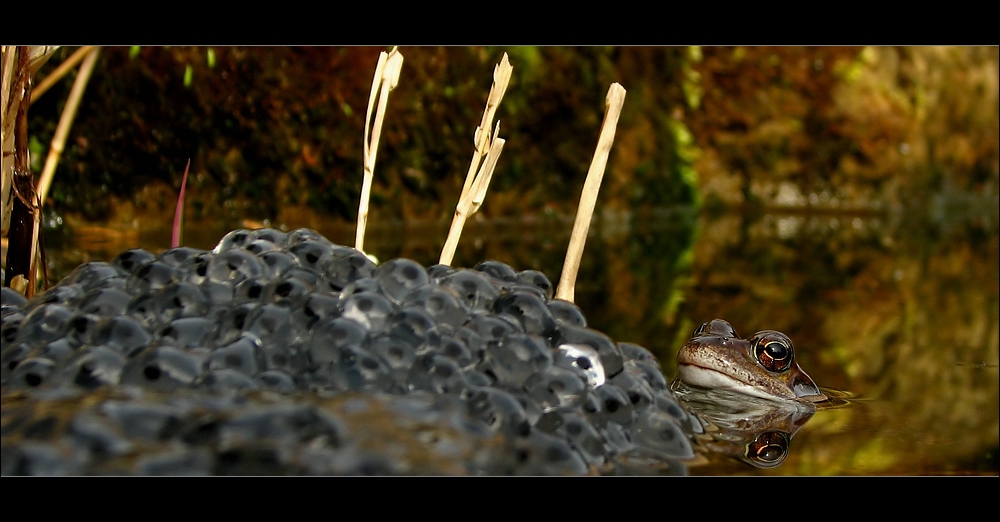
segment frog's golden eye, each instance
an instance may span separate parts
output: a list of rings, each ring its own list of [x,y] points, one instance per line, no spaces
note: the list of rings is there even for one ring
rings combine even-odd
[[[775,331],[765,331],[755,334],[752,338],[752,347],[754,359],[766,369],[773,372],[784,372],[792,366],[794,360],[794,356],[791,341],[785,335]]]

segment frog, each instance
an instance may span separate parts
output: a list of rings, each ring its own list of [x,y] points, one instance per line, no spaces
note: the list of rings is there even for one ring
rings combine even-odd
[[[750,396],[779,401],[795,401],[815,404],[825,402],[828,398],[796,361],[793,343],[787,335],[775,330],[762,330],[745,339],[741,338],[730,323],[722,319],[714,319],[700,325],[677,353],[678,374],[675,382],[702,388],[724,389]]]

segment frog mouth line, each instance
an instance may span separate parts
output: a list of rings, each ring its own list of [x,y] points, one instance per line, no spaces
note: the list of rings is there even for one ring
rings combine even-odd
[[[733,377],[733,376],[713,368],[706,367],[692,363],[679,363],[678,368],[678,373],[682,381],[688,384],[710,389],[715,388],[726,389],[752,396],[767,399],[787,399],[794,400],[798,397],[785,393],[777,394],[775,390],[763,390],[758,387]]]

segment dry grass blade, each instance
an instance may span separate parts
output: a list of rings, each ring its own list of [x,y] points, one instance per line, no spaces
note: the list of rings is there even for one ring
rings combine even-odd
[[[478,210],[482,203],[498,158],[503,146],[504,140],[498,138],[499,121],[491,134],[489,131],[494,119],[497,107],[502,99],[511,78],[512,68],[509,62],[508,56],[505,52],[500,63],[494,68],[493,81],[481,123],[474,135],[475,149],[448,235],[439,260],[440,264],[451,265],[466,219]]]
[[[32,90],[32,95],[31,104],[34,104],[37,100],[40,97],[67,74],[86,57],[93,48],[93,46],[84,46],[78,49],[78,50],[35,86]]]
[[[503,148],[505,140],[497,137],[493,141],[490,149],[485,158],[472,186],[466,196],[460,200],[439,261],[440,264],[451,265],[466,219],[477,210],[483,201],[498,158]]]
[[[459,201],[465,198],[471,188],[481,160],[486,154],[490,145],[490,137],[489,133],[496,110],[504,95],[510,80],[512,72],[512,67],[509,62],[508,56],[505,52],[500,62],[495,68],[493,76],[494,80],[488,98],[487,103],[480,126],[475,130],[474,141],[475,149]]]
[[[388,54],[384,52],[380,53],[379,59],[373,81],[366,117],[366,123],[364,137],[364,177],[359,208],[358,223],[355,248],[362,251],[367,220],[371,187],[379,139],[389,92],[397,86],[403,59],[402,54],[394,47]],[[378,106],[373,125],[371,122],[373,106],[378,95]],[[369,140],[369,127],[373,129]]]
[[[586,240],[601,184],[614,138],[626,91],[619,83],[612,83],[606,98],[606,111],[596,151],[585,181],[561,276],[556,293],[556,298],[572,302],[575,298],[575,284]]]
[[[42,206],[43,205],[52,182],[56,168],[64,148],[65,142],[89,79],[94,68],[100,47],[92,47],[82,64],[79,73],[76,78],[57,126],[41,176],[38,183],[38,192]]]

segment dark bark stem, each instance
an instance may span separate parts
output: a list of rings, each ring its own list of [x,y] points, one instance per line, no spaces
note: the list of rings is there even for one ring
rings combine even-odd
[[[8,247],[4,285],[9,287],[13,278],[20,274],[29,281],[25,296],[31,297],[34,293],[36,280],[33,268],[35,237],[37,229],[38,206],[37,199],[28,159],[27,110],[30,103],[30,86],[29,49],[25,47],[18,47],[18,69],[14,89],[19,89],[23,96],[18,108],[14,127],[15,155],[12,189],[14,194],[8,238]]]

